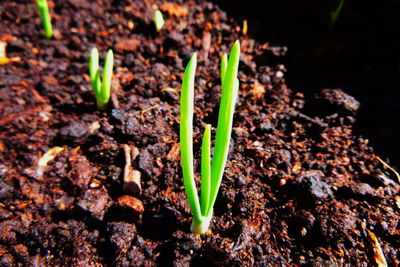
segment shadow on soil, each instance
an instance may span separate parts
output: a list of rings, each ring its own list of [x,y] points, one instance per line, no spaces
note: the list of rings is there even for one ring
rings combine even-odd
[[[326,2],[314,0],[308,1],[285,0],[279,1],[251,0],[246,1],[234,0],[213,0],[217,4],[239,23],[246,19],[249,25],[248,35],[260,42],[268,42],[273,46],[288,46],[288,53],[284,57],[259,63],[272,65],[278,63],[284,63],[288,70],[287,81],[290,88],[304,93],[308,100],[317,92],[325,88],[340,88],[361,102],[361,107],[358,113],[356,125],[357,134],[369,139],[377,154],[383,159],[389,159],[391,166],[400,166],[400,142],[398,136],[400,136],[400,87],[400,42],[395,37],[400,35],[400,18],[398,14],[400,10],[400,2],[392,0],[375,1],[369,0],[359,0],[345,1],[343,8],[335,25],[330,27],[330,12],[335,10],[339,0]]]

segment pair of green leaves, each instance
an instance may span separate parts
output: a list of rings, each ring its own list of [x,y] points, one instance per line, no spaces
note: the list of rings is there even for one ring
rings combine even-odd
[[[109,101],[111,93],[111,85],[113,70],[113,51],[110,49],[108,50],[103,70],[102,80],[101,82],[99,71],[99,56],[97,48],[92,48],[90,56],[89,65],[89,71],[92,87],[94,91],[98,108],[101,110],[105,109]]]

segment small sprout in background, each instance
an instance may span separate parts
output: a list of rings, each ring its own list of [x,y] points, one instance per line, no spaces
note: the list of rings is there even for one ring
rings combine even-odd
[[[331,18],[330,25],[332,28],[335,25],[338,19],[340,13],[343,7],[344,3],[345,0],[340,0],[339,4],[335,11],[331,12],[330,17]]]
[[[98,108],[101,110],[105,109],[109,101],[111,93],[111,83],[113,72],[113,51],[110,49],[108,50],[103,70],[102,80],[100,79],[99,66],[99,56],[97,48],[92,48],[90,56],[89,65],[89,71],[91,82],[92,87],[94,91]]]
[[[38,7],[41,18],[42,19],[45,36],[48,40],[49,39],[53,36],[53,32],[52,27],[50,15],[48,7],[47,0],[37,0],[36,2]]]
[[[180,133],[181,161],[184,185],[187,197],[193,216],[191,227],[192,232],[200,234],[204,234],[208,229],[213,213],[213,209],[219,190],[227,159],[234,112],[239,86],[239,82],[237,77],[240,52],[240,46],[237,40],[232,48],[229,59],[224,55],[221,64],[221,71],[222,91],[218,120],[214,153],[211,160],[211,125],[206,125],[202,142],[201,155],[201,190],[200,201],[198,194],[194,175],[193,152],[193,133],[194,83],[197,60],[196,52],[193,54],[185,70],[182,85],[180,105]]]
[[[164,19],[162,14],[160,10],[156,10],[154,13],[154,23],[157,31],[160,31],[163,27],[164,23]]]

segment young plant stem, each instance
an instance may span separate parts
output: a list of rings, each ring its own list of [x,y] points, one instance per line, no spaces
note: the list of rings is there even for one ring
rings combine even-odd
[[[202,144],[201,157],[201,194],[200,203],[202,215],[206,216],[208,209],[210,197],[211,181],[211,163],[210,158],[211,158],[210,154],[211,146],[211,125],[207,124],[204,132]]]
[[[185,70],[182,84],[180,108],[180,132],[181,160],[184,185],[189,204],[193,214],[193,218],[191,226],[191,231],[195,233],[202,234],[208,230],[213,213],[213,208],[218,193],[228,154],[233,118],[234,109],[236,102],[239,83],[237,78],[240,50],[239,42],[237,40],[233,46],[228,61],[226,55],[223,56],[221,64],[221,77],[223,74],[222,85],[222,92],[218,122],[215,149],[213,159],[211,160],[211,125],[206,125],[202,142],[201,165],[201,190],[200,203],[194,177],[193,156],[193,135],[192,131],[193,123],[194,80],[197,61],[197,56],[195,52],[189,62]]]
[[[49,39],[53,36],[53,32],[52,27],[50,15],[48,7],[47,0],[37,0],[37,4],[42,21],[44,30],[45,37],[48,39]]]
[[[101,84],[99,73],[99,56],[97,48],[92,48],[89,61],[89,73],[93,90],[94,90],[96,98],[100,94],[100,90]]]
[[[93,90],[95,94],[96,99],[96,103],[99,109],[102,110],[106,109],[108,103],[110,98],[111,92],[111,84],[113,72],[113,53],[111,49],[108,50],[104,65],[102,79],[100,79],[99,66],[99,56],[97,48],[92,48],[90,55],[89,64],[89,73]]]
[[[97,101],[98,108],[101,110],[105,109],[109,101],[111,93],[111,84],[113,72],[113,63],[114,59],[113,52],[111,49],[109,49],[106,57],[103,72],[102,79],[100,96]]]
[[[201,224],[202,216],[194,177],[193,162],[193,143],[192,141],[193,135],[192,131],[193,123],[194,80],[197,61],[197,54],[194,52],[185,70],[182,86],[181,94],[180,113],[180,139],[181,161],[184,185],[190,208],[193,214],[193,221],[196,225],[193,227],[197,229],[197,225]]]
[[[233,116],[238,92],[239,83],[237,77],[240,52],[240,46],[238,41],[236,41],[233,46],[230,53],[228,63],[226,74],[222,86],[222,91],[216,136],[215,148],[211,165],[211,191],[209,204],[206,216],[210,215],[212,212],[212,207],[214,206],[218,193],[227,159],[229,148],[229,144],[233,120]]]
[[[210,213],[210,215],[206,217],[204,216],[201,217],[201,220],[199,220],[195,217],[193,217],[192,223],[190,229],[193,233],[201,234],[201,235],[205,233],[209,228],[210,223],[212,218],[213,213]]]

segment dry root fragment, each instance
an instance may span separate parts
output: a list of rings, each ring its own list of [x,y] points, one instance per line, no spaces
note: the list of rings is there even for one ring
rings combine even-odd
[[[400,183],[400,177],[399,173],[395,170],[388,164],[384,161],[378,156],[375,155],[374,157],[383,165],[390,170],[395,174],[397,178],[399,183]]]
[[[33,177],[38,180],[43,181],[43,174],[48,163],[50,161],[54,160],[57,155],[62,152],[64,148],[62,147],[55,146],[49,150],[44,154],[42,156],[38,161],[37,166],[34,166],[30,168],[26,169],[26,172],[31,174],[31,177]]]
[[[0,59],[0,65],[6,64],[12,62],[17,62],[21,60],[21,59],[22,58],[18,57],[9,58],[5,57],[6,58],[2,57]]]
[[[1,40],[0,43],[0,65],[5,64],[12,62],[20,61],[22,59],[19,57],[8,58],[6,55],[6,48],[7,44],[6,42]]]
[[[54,160],[54,159],[58,154],[62,152],[64,148],[63,147],[55,146],[49,150],[39,159],[38,164],[39,167],[46,167],[49,161]]]
[[[141,110],[140,114],[142,123],[146,122],[145,121],[144,114],[149,111],[151,111],[151,110],[156,108],[159,107],[159,104],[157,104],[153,106],[145,109]]]
[[[163,88],[165,89],[160,90],[160,92],[171,92],[177,94],[179,97],[179,93],[176,89],[169,87],[167,88]]]
[[[386,267],[388,266],[381,247],[379,242],[375,234],[367,229],[366,230],[365,221],[362,226],[363,227],[364,233],[370,243],[371,248],[373,252],[373,266],[382,267]]]
[[[136,195],[140,194],[141,188],[141,173],[137,170],[134,169],[131,164],[132,164],[133,159],[134,161],[139,154],[139,150],[136,147],[125,144],[123,147],[124,148],[125,156],[126,163],[124,169],[124,178],[123,191]]]

